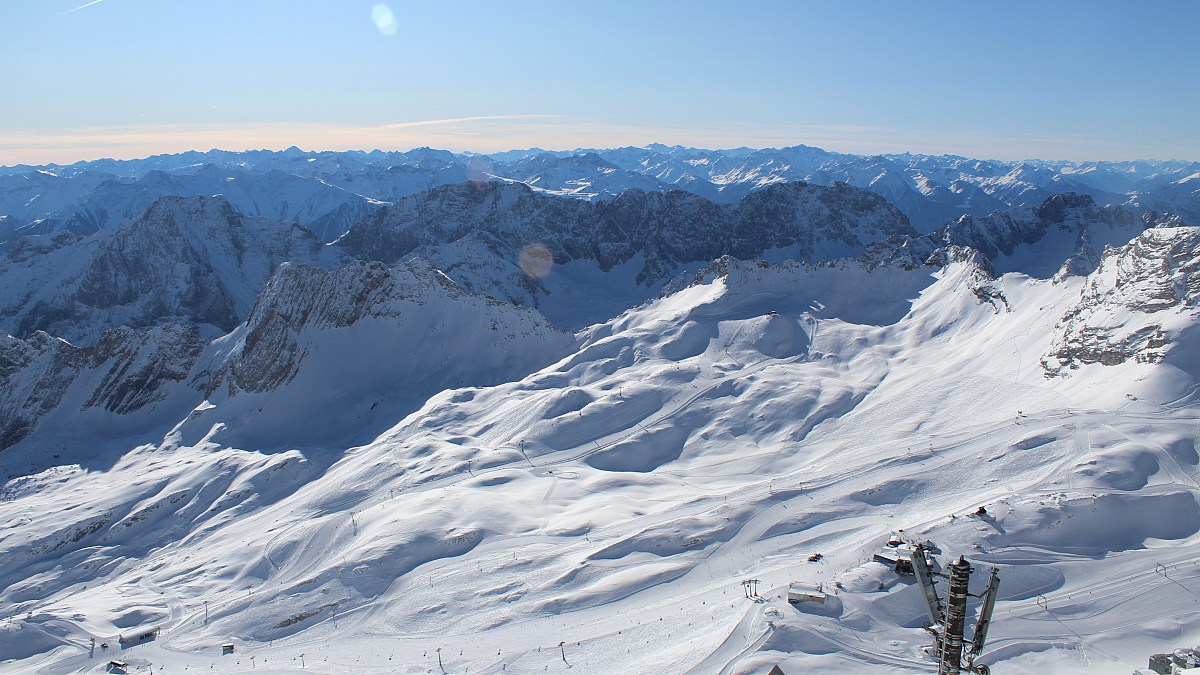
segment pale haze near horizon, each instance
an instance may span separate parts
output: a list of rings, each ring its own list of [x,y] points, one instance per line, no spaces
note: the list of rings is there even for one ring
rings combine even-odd
[[[307,150],[404,149],[420,146],[486,152],[532,147],[563,149],[666,143],[708,147],[809,145],[853,153],[911,152],[1002,159],[1200,159],[1200,39],[1200,2],[923,3],[696,2],[333,2],[128,0],[11,0],[0,5],[0,38],[6,46],[0,74],[0,165],[66,163],[103,157],[130,158],[189,150],[303,147]]]

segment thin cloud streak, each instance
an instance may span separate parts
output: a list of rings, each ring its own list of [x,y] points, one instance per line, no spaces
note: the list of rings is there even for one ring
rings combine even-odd
[[[433,126],[466,122],[504,120],[545,119],[562,118],[558,115],[536,114],[514,114],[512,115],[491,115],[450,118],[434,120],[425,120],[385,124],[380,126],[381,129],[396,129],[427,126]]]
[[[105,0],[92,0],[85,4],[70,10],[63,13],[65,14],[72,13],[100,3]]]

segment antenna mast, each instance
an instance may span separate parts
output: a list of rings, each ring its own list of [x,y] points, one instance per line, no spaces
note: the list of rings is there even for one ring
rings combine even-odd
[[[963,556],[949,566],[947,575],[934,572],[923,548],[919,545],[912,555],[913,569],[923,593],[930,619],[931,631],[935,636],[940,675],[960,675],[964,670],[981,675],[989,675],[990,670],[987,665],[973,663],[983,650],[998,594],[999,580],[997,569],[993,567],[984,592],[977,596],[971,596],[968,591],[969,578],[973,569]],[[965,620],[968,597],[981,597],[982,601],[964,667],[963,662]],[[947,596],[944,605],[934,585],[934,576],[948,578]]]

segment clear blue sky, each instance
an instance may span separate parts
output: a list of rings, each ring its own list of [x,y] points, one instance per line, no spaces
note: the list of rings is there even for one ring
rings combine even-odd
[[[106,156],[129,157],[191,148],[403,149],[423,145],[481,152],[520,147],[572,148],[665,142],[710,147],[808,145],[853,152],[932,152],[1009,159],[1036,157],[1056,159],[1200,158],[1200,2],[1059,1],[1020,2],[594,1],[475,1],[85,0],[0,0],[0,164],[62,162]]]

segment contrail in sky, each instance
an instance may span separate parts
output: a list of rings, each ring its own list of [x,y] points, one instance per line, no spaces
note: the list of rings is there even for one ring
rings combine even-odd
[[[85,4],[70,10],[64,13],[72,13],[93,5],[97,4],[105,0],[92,0]]]

